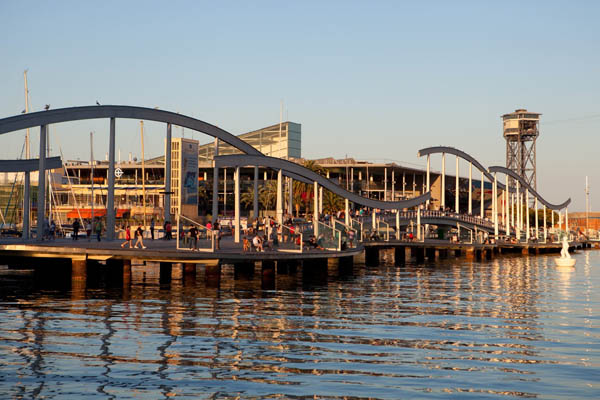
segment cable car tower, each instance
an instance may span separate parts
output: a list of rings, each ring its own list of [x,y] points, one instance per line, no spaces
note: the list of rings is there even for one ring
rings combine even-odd
[[[529,112],[525,109],[517,109],[515,112],[502,115],[503,123],[503,135],[506,140],[506,167],[512,170],[522,177],[532,187],[537,191],[536,166],[536,141],[539,134],[539,127],[540,113]],[[509,186],[513,187],[516,185],[514,179],[509,179]]]

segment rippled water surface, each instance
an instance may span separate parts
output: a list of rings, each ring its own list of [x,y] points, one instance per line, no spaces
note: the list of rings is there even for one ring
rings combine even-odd
[[[132,284],[124,287],[99,276],[95,287],[68,286],[59,288],[29,274],[3,270],[0,275],[0,398],[313,398],[513,398],[600,398],[600,251],[579,252],[575,269],[556,269],[551,256],[505,256],[482,262],[454,258],[397,267],[386,261],[375,267],[358,263],[350,270],[279,272],[272,280],[257,271],[240,274],[225,268],[219,281],[209,279],[199,267],[195,282],[161,284],[150,269],[145,276],[134,269]]]

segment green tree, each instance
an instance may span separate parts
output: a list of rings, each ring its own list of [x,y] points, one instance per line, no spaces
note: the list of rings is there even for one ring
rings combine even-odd
[[[328,190],[323,190],[323,211],[329,214],[333,214],[345,208],[345,204],[344,199],[340,196]]]

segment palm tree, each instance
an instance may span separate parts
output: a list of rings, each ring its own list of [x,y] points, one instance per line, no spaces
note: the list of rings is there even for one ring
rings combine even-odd
[[[262,206],[266,209],[270,209],[275,207],[277,196],[277,181],[270,181],[266,182],[264,186],[259,189],[259,201]]]
[[[295,181],[293,187],[293,196],[296,209],[296,217],[299,217],[300,205],[303,204],[306,212],[313,211],[311,206],[313,197],[314,185],[305,184],[304,182]],[[327,171],[321,166],[312,160],[306,160],[303,165],[306,168],[320,175],[325,176]]]
[[[329,214],[333,214],[345,208],[345,203],[342,197],[328,190],[324,190],[323,195],[323,211]]]
[[[241,194],[240,200],[246,209],[250,208],[253,205],[254,201],[254,190],[252,186],[248,187],[247,187],[245,191]]]

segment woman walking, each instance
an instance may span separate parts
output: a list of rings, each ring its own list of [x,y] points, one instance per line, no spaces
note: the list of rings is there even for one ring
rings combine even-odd
[[[121,245],[122,249],[127,244],[129,245],[129,249],[130,248],[134,247],[132,246],[131,229],[129,225],[127,225],[126,230],[126,236],[125,240]]]

